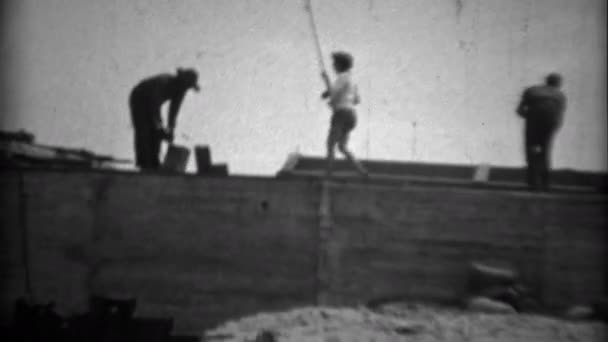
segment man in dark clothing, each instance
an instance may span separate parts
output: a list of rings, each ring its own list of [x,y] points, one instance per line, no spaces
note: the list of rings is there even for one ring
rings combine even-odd
[[[147,78],[134,87],[130,94],[129,101],[132,122],[134,129],[134,137],[136,160],[136,165],[143,170],[157,170],[160,166],[159,154],[162,140],[173,141],[175,125],[178,113],[186,93],[190,89],[199,91],[197,71],[190,69],[183,69],[179,68],[176,75],[163,74]],[[168,126],[163,127],[161,115],[161,107],[166,101],[170,101],[168,115]]]
[[[561,126],[566,105],[566,98],[560,89],[562,82],[562,78],[559,74],[553,73],[546,76],[546,84],[531,87],[525,90],[517,110],[518,115],[525,119],[525,146],[527,167],[527,183],[532,191],[547,191],[549,186],[550,155],[553,136]]]

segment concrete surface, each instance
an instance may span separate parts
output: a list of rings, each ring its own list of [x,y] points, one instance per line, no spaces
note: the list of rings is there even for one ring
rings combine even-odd
[[[67,172],[32,170],[23,172],[2,172],[1,183],[0,221],[2,225],[2,308],[5,316],[10,313],[12,299],[25,292],[25,270],[21,234],[25,225],[30,249],[28,253],[33,292],[40,300],[55,300],[62,313],[82,312],[88,292],[121,297],[135,296],[138,300],[137,314],[153,317],[174,317],[177,333],[198,333],[206,326],[259,311],[278,310],[315,303],[321,290],[333,304],[355,304],[393,296],[454,300],[465,287],[465,268],[471,259],[514,265],[550,305],[582,304],[603,291],[605,284],[606,195],[535,195],[522,192],[414,187],[395,188],[369,185],[339,185],[330,187],[332,222],[326,244],[319,244],[319,213],[321,188],[319,182],[240,177],[214,178],[109,172]],[[327,248],[327,288],[319,288],[319,248]],[[20,174],[23,178],[23,193],[19,185]]]

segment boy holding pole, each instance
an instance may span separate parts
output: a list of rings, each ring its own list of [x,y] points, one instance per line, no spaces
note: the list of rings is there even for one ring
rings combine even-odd
[[[325,70],[321,73],[322,77],[328,89],[322,94],[322,98],[328,99],[329,105],[333,111],[330,128],[327,139],[327,163],[326,174],[327,178],[331,178],[334,156],[334,150],[337,145],[339,150],[355,168],[360,175],[367,178],[369,175],[367,171],[356,159],[347,147],[349,135],[356,125],[356,116],[355,105],[359,104],[360,99],[357,87],[352,81],[351,70],[353,66],[353,57],[349,54],[345,52],[336,52],[332,54],[333,66],[337,76],[335,81],[332,84]]]

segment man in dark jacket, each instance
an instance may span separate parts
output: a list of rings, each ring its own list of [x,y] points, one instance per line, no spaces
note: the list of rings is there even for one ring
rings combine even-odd
[[[547,76],[545,84],[531,87],[525,90],[517,110],[518,115],[525,119],[525,145],[527,168],[527,183],[532,191],[547,191],[549,186],[550,156],[553,136],[561,126],[566,106],[566,98],[560,89],[562,82],[562,78],[559,74],[553,73]]]
[[[129,99],[132,123],[134,128],[134,137],[136,160],[136,165],[142,170],[157,170],[160,166],[160,149],[162,140],[173,141],[177,116],[186,93],[190,89],[199,91],[197,72],[193,69],[184,69],[178,68],[176,75],[162,74],[145,79],[135,86],[131,92]],[[166,101],[170,101],[166,128],[163,125],[161,114],[161,107]]]

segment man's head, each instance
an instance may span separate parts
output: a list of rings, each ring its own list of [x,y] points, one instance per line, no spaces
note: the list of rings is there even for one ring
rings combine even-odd
[[[560,74],[556,73],[552,73],[548,75],[547,75],[545,80],[547,85],[553,87],[557,88],[561,87],[562,81],[562,77]]]
[[[339,73],[349,71],[353,66],[353,58],[349,53],[343,52],[333,52],[332,55],[334,69]]]
[[[177,68],[177,80],[185,87],[194,89],[197,93],[200,89],[198,83],[198,73],[193,69],[189,69]]]

